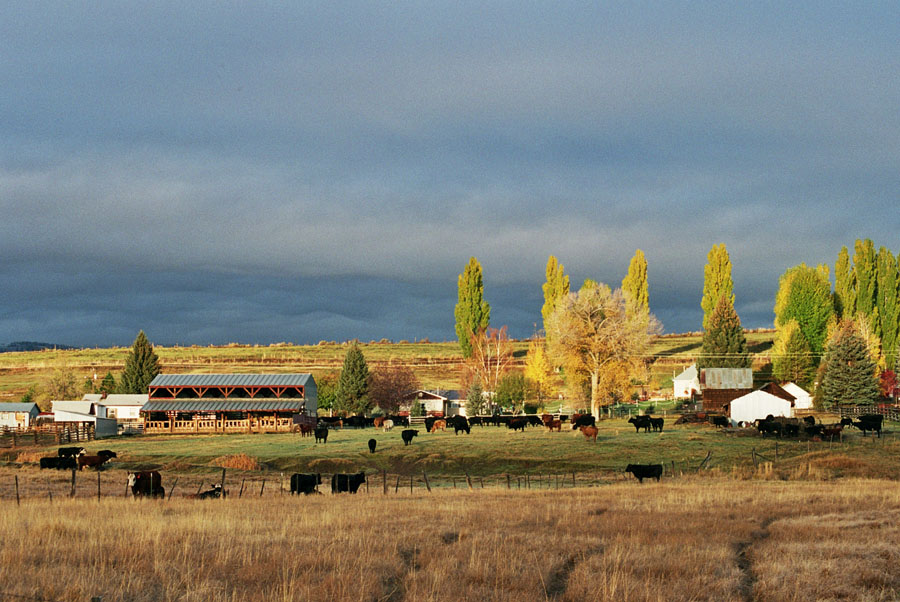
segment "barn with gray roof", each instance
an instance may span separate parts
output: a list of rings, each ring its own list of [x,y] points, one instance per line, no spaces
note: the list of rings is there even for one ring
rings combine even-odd
[[[148,400],[141,410],[145,433],[184,433],[267,432],[290,431],[301,417],[316,418],[317,396],[315,381],[310,373],[297,374],[160,374],[150,383]]]

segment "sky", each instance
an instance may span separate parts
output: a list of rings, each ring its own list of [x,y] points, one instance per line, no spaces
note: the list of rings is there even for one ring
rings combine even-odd
[[[647,255],[651,309],[667,332],[700,331],[703,269],[712,244],[725,243],[733,265],[735,305],[745,327],[771,327],[778,277],[793,264],[834,264],[840,247],[865,237],[896,252],[900,249],[900,3],[867,3],[543,2],[312,2],[292,3],[100,1],[85,3],[1,3],[0,20],[0,343],[27,340],[82,346],[128,345],[142,328],[154,344],[315,343],[321,340],[453,340],[458,276],[472,255],[481,262],[492,326],[508,325],[511,337],[527,338],[540,328],[546,262],[554,254],[576,287],[587,277],[618,287],[637,248]]]

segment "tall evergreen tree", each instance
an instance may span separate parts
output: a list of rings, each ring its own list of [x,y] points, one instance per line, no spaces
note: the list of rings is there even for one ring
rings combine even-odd
[[[698,368],[746,368],[751,366],[751,360],[741,322],[728,295],[722,295],[710,317],[708,327],[704,333],[702,341],[702,350],[697,362]]]
[[[99,389],[103,393],[110,394],[115,392],[117,387],[115,378],[109,370],[102,380]]]
[[[369,408],[368,393],[369,370],[362,351],[357,344],[353,342],[346,354],[335,392],[334,406],[337,411],[359,414],[366,412]]]
[[[838,256],[835,268],[835,288],[834,292],[835,310],[838,318],[850,319],[856,314],[856,290],[855,275],[850,262],[849,252],[846,246],[842,246]]]
[[[898,262],[890,250],[881,247],[877,256],[877,281],[876,285],[878,317],[880,321],[881,346],[887,367],[893,366],[897,352],[897,342],[900,335],[900,277],[898,277]]]
[[[708,262],[704,269],[704,286],[701,304],[704,314],[702,323],[704,330],[708,330],[709,320],[721,297],[725,297],[728,304],[733,306],[734,302],[733,285],[731,274],[732,267],[728,253],[724,243],[713,245],[708,255]]]
[[[455,308],[456,332],[464,359],[472,356],[472,348],[471,337],[478,332],[487,328],[490,321],[490,305],[483,298],[484,287],[481,265],[475,257],[471,257],[463,273],[458,276],[458,302]]]
[[[859,333],[853,321],[845,320],[829,341],[824,361],[824,372],[822,380],[823,400],[826,404],[870,404],[877,400],[879,393],[879,384],[875,372],[875,364],[864,339]]]
[[[778,329],[772,355],[773,374],[780,382],[794,382],[803,387],[808,387],[812,382],[815,366],[807,338],[803,334],[796,320],[791,320]]]
[[[641,312],[642,313],[649,313],[649,299],[648,286],[647,263],[644,254],[641,249],[637,249],[630,263],[628,272],[622,282],[622,289],[625,294],[626,302],[626,310],[631,313]]]
[[[853,261],[856,287],[856,314],[862,314],[871,318],[876,308],[876,290],[877,285],[876,262],[876,254],[873,242],[869,239],[856,241]]]
[[[546,324],[548,318],[556,307],[559,299],[569,294],[569,276],[564,274],[564,268],[553,255],[550,255],[546,267],[546,281],[542,286],[544,297],[544,304],[541,311],[546,333]]]
[[[159,359],[143,330],[141,330],[135,340],[131,351],[126,359],[124,371],[120,379],[121,393],[140,394],[147,393],[149,384],[160,372]]]
[[[806,338],[809,349],[815,357],[814,362],[823,353],[826,339],[828,325],[834,313],[834,305],[827,267],[822,265],[815,269],[802,264],[787,270],[781,277],[775,303],[775,325],[778,330],[791,321],[796,322],[802,334]]]

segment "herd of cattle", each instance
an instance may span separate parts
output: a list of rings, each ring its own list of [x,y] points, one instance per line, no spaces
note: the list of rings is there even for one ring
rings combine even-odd
[[[883,416],[876,414],[860,415],[857,420],[846,418],[835,424],[820,424],[812,416],[801,419],[770,416],[740,427],[755,428],[761,436],[794,437],[803,435],[821,439],[840,437],[845,426],[857,428],[865,435],[871,431],[881,436]],[[506,426],[511,431],[524,431],[529,427],[540,427],[559,432],[569,416],[545,414],[539,416],[454,416],[445,418],[429,416],[423,420],[427,434],[452,428],[455,434],[463,433],[470,434],[472,425]],[[118,456],[113,450],[101,450],[90,456],[83,447],[60,447],[56,456],[40,458],[40,469],[79,470],[86,468],[101,469],[106,462]],[[316,427],[301,425],[303,434],[313,434],[317,443],[327,443],[329,428],[341,428],[348,426],[359,428],[370,426],[388,431],[397,426],[409,426],[409,418],[398,416],[371,419],[362,417],[338,418],[320,418]],[[128,487],[134,497],[166,498],[161,475],[157,470],[132,472],[128,474]],[[318,493],[318,485],[322,484],[321,473],[296,473],[290,477],[290,493],[307,495]],[[348,474],[333,474],[331,481],[331,493],[356,493],[366,481],[365,472]],[[598,432],[594,417],[589,414],[574,414],[571,418],[572,431],[579,429],[588,441],[596,441]],[[628,464],[625,470],[641,482],[646,478],[654,478],[659,481],[663,471],[662,464]],[[636,433],[663,432],[664,419],[645,416],[632,416],[627,421],[634,426]],[[199,499],[220,498],[226,496],[221,485],[217,484],[210,489],[187,496]],[[732,427],[730,420],[724,416],[710,414],[704,418],[715,427]],[[404,445],[408,446],[419,433],[418,429],[403,428],[400,433]],[[367,443],[370,454],[376,452],[377,440],[372,437]],[[675,422],[699,422],[682,418]]]

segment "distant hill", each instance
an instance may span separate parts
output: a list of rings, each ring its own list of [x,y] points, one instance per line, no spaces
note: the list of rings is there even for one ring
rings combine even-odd
[[[27,341],[20,341],[16,342],[13,342],[6,345],[0,345],[0,353],[7,352],[39,351],[47,349],[55,349],[64,350],[75,349],[75,347],[66,345]]]

